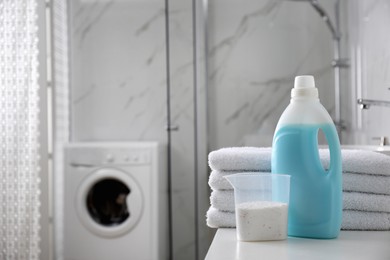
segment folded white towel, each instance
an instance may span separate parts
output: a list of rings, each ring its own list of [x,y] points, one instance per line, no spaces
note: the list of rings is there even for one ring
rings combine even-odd
[[[227,171],[213,170],[210,174],[208,183],[210,187],[214,190],[232,190],[233,188],[229,181],[224,177],[232,174],[235,174],[244,172],[246,171]],[[266,173],[270,173],[270,171],[267,172],[257,171],[256,172]]]
[[[390,176],[377,175],[360,173],[343,172],[343,191],[348,191],[370,193],[377,194],[390,195]],[[231,174],[239,173],[239,171],[225,171],[213,170],[210,175],[208,185],[214,190],[229,190],[234,189],[225,177]]]
[[[377,152],[361,150],[357,150],[341,149],[342,159],[342,166],[343,172],[358,173],[363,173],[377,175],[381,175],[390,176],[390,156],[382,154]],[[329,151],[326,149],[320,149],[320,157],[323,164],[326,169],[329,164]]]
[[[342,150],[343,170],[343,190],[379,194],[386,194],[390,195],[390,156],[385,155],[375,152],[359,150]],[[211,188],[216,190],[231,189],[231,185],[223,176],[244,171],[255,171],[270,172],[271,164],[271,148],[241,147],[233,147],[231,148],[223,148],[209,154],[209,162],[210,166],[213,170],[210,175],[209,180],[209,184]],[[329,155],[327,149],[321,149],[320,154],[321,160],[325,168],[329,165]]]
[[[212,190],[210,198],[210,202],[213,207],[219,210],[225,211],[229,211],[233,212],[235,211],[234,192],[233,190]]]
[[[270,147],[263,148],[251,147],[232,147],[228,148],[223,148],[209,153],[209,165],[212,170],[239,171],[271,171],[271,155],[272,151]],[[342,155],[343,171],[346,172],[357,173],[361,173],[390,176],[390,156],[371,151],[342,149]],[[320,157],[325,169],[329,164],[329,151],[326,149],[320,149]]]
[[[381,195],[364,193],[356,192],[343,192],[343,209],[346,210],[370,211],[373,212],[386,212],[390,213],[390,195]],[[229,199],[225,194],[225,200]]]
[[[263,148],[251,147],[232,147],[228,148],[222,148],[218,150],[210,152],[208,158],[209,165],[211,169],[216,170],[244,171],[259,171],[257,170],[270,171],[271,169],[271,155],[272,151],[270,147]]]
[[[390,230],[390,213],[376,212],[366,212],[358,211],[344,210],[343,213],[341,229],[346,230]],[[233,228],[236,226],[235,217],[235,213],[231,212],[221,211],[212,207],[210,207],[206,214],[207,220],[207,225],[212,228]]]
[[[343,213],[342,224],[341,229],[346,230],[372,230],[379,231],[390,230],[390,213],[376,212],[355,211],[345,210]],[[235,214],[232,214],[234,218]],[[224,217],[227,218],[227,216]]]
[[[369,193],[377,194],[390,195],[390,176],[376,175],[371,174],[359,173],[343,172],[343,191],[349,191]],[[228,175],[240,173],[236,171],[222,171],[212,170],[209,179],[209,185],[211,189],[216,190],[232,190],[233,188],[229,181],[224,177]]]
[[[343,192],[343,210],[356,210],[360,211],[381,212],[386,212],[390,213],[390,195],[381,195],[364,193],[356,192]],[[218,210],[235,212],[234,194],[234,190],[214,190],[211,192],[210,201],[211,205]]]
[[[239,173],[240,172],[232,171],[224,171],[212,170],[209,176],[209,178],[208,183],[212,190],[229,190],[233,189],[232,185],[229,182],[225,177],[226,176],[233,174]]]
[[[347,172],[343,174],[343,191],[349,191],[369,193],[379,194],[390,195],[390,176],[377,175],[360,173],[351,173]]]
[[[236,226],[235,217],[235,213],[231,212],[227,212],[221,211],[212,207],[210,207],[206,214],[206,222],[209,227],[214,228],[235,228]]]

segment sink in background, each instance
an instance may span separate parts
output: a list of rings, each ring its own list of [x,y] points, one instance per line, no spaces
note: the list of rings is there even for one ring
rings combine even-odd
[[[390,146],[384,146],[366,145],[341,145],[341,149],[351,149],[364,150],[373,151],[388,155],[390,156]]]

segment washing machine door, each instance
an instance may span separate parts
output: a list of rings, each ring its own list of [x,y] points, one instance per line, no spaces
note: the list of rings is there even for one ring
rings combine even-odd
[[[79,218],[86,228],[95,234],[104,237],[115,237],[120,236],[126,233],[136,225],[142,214],[143,206],[143,198],[141,190],[138,184],[130,175],[130,174],[115,168],[102,168],[90,173],[84,180],[79,187],[76,199],[76,206]]]

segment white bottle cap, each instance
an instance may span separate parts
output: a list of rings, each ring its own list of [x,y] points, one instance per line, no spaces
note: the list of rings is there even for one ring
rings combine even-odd
[[[313,76],[309,75],[305,75],[301,76],[296,76],[295,79],[294,83],[294,87],[291,91],[291,96],[292,98],[297,97],[305,97],[318,98],[318,90],[315,86],[315,81]]]

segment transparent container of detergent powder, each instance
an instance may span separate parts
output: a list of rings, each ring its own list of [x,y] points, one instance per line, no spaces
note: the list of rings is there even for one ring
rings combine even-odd
[[[313,76],[296,76],[292,91],[290,103],[281,116],[278,123],[274,134],[272,152],[272,174],[287,174],[291,176],[290,197],[288,216],[288,235],[291,236],[328,239],[337,237],[340,231],[342,218],[342,168],[340,144],[335,126],[330,116],[319,100]],[[319,155],[318,140],[318,134],[321,129],[324,134],[329,147],[330,162],[328,170],[323,169]]]

